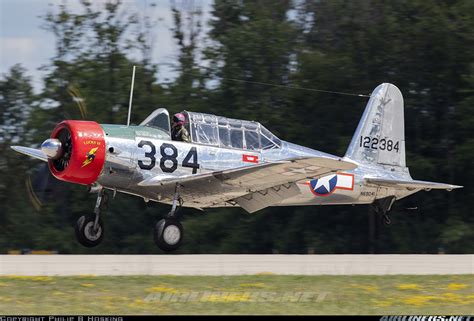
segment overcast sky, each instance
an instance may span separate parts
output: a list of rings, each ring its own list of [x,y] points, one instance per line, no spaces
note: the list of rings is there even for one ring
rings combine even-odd
[[[0,0],[0,73],[4,74],[12,65],[19,63],[28,69],[28,73],[33,79],[36,91],[40,90],[42,73],[38,68],[48,63],[49,59],[54,55],[54,36],[40,27],[44,23],[42,18],[50,8],[64,2],[73,10],[78,10],[81,6],[78,0]],[[132,11],[142,14],[149,13],[150,4],[154,3],[154,17],[161,19],[155,31],[155,43],[153,55],[153,60],[161,66],[159,79],[169,78],[174,76],[166,65],[175,62],[177,48],[172,38],[171,27],[172,27],[171,0],[123,0],[123,5]],[[176,4],[185,10],[191,6],[199,6],[203,11],[203,20],[207,21],[209,17],[209,11],[213,0],[174,0]],[[102,3],[107,0],[94,0],[93,3]]]

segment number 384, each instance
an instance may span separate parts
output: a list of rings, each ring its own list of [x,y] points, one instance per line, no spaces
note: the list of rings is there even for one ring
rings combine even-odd
[[[172,144],[167,143],[163,143],[160,147],[160,154],[159,165],[162,171],[167,173],[171,173],[175,171],[178,167],[178,151],[176,147]],[[154,168],[157,160],[155,156],[156,154],[156,147],[151,141],[141,140],[138,145],[139,148],[144,148],[144,146],[148,146],[150,150],[149,152],[145,152],[144,156],[149,161],[145,162],[138,159],[138,164],[140,168],[146,170],[150,170]],[[198,156],[197,152],[196,147],[192,147],[184,158],[182,164],[183,167],[188,167],[192,168],[192,173],[196,174],[200,166],[198,162]]]
[[[390,139],[379,139],[375,137],[364,136],[360,136],[360,147],[362,147],[372,149],[376,149],[399,152],[399,141],[394,141]]]

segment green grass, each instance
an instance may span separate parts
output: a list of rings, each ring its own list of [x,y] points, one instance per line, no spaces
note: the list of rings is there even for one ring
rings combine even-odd
[[[112,276],[104,277],[86,276],[64,277],[30,277],[12,276],[0,277],[0,314],[374,314],[378,315],[391,314],[474,314],[474,275],[424,276],[303,276],[253,275],[249,276],[212,277],[208,276]],[[198,294],[188,302],[170,302],[170,298],[184,300],[192,291]],[[306,301],[293,302],[302,292],[306,292]]]

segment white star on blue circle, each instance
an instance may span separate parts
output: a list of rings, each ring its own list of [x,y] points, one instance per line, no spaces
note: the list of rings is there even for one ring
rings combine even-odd
[[[311,187],[316,194],[323,195],[331,193],[336,187],[337,183],[337,175],[330,175],[317,179],[311,180],[310,183]]]

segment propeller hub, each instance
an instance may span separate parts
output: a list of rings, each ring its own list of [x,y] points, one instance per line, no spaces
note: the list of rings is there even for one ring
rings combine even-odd
[[[62,154],[63,150],[61,141],[55,138],[51,138],[46,140],[42,143],[41,148],[42,152],[50,159],[54,160],[59,158]]]

